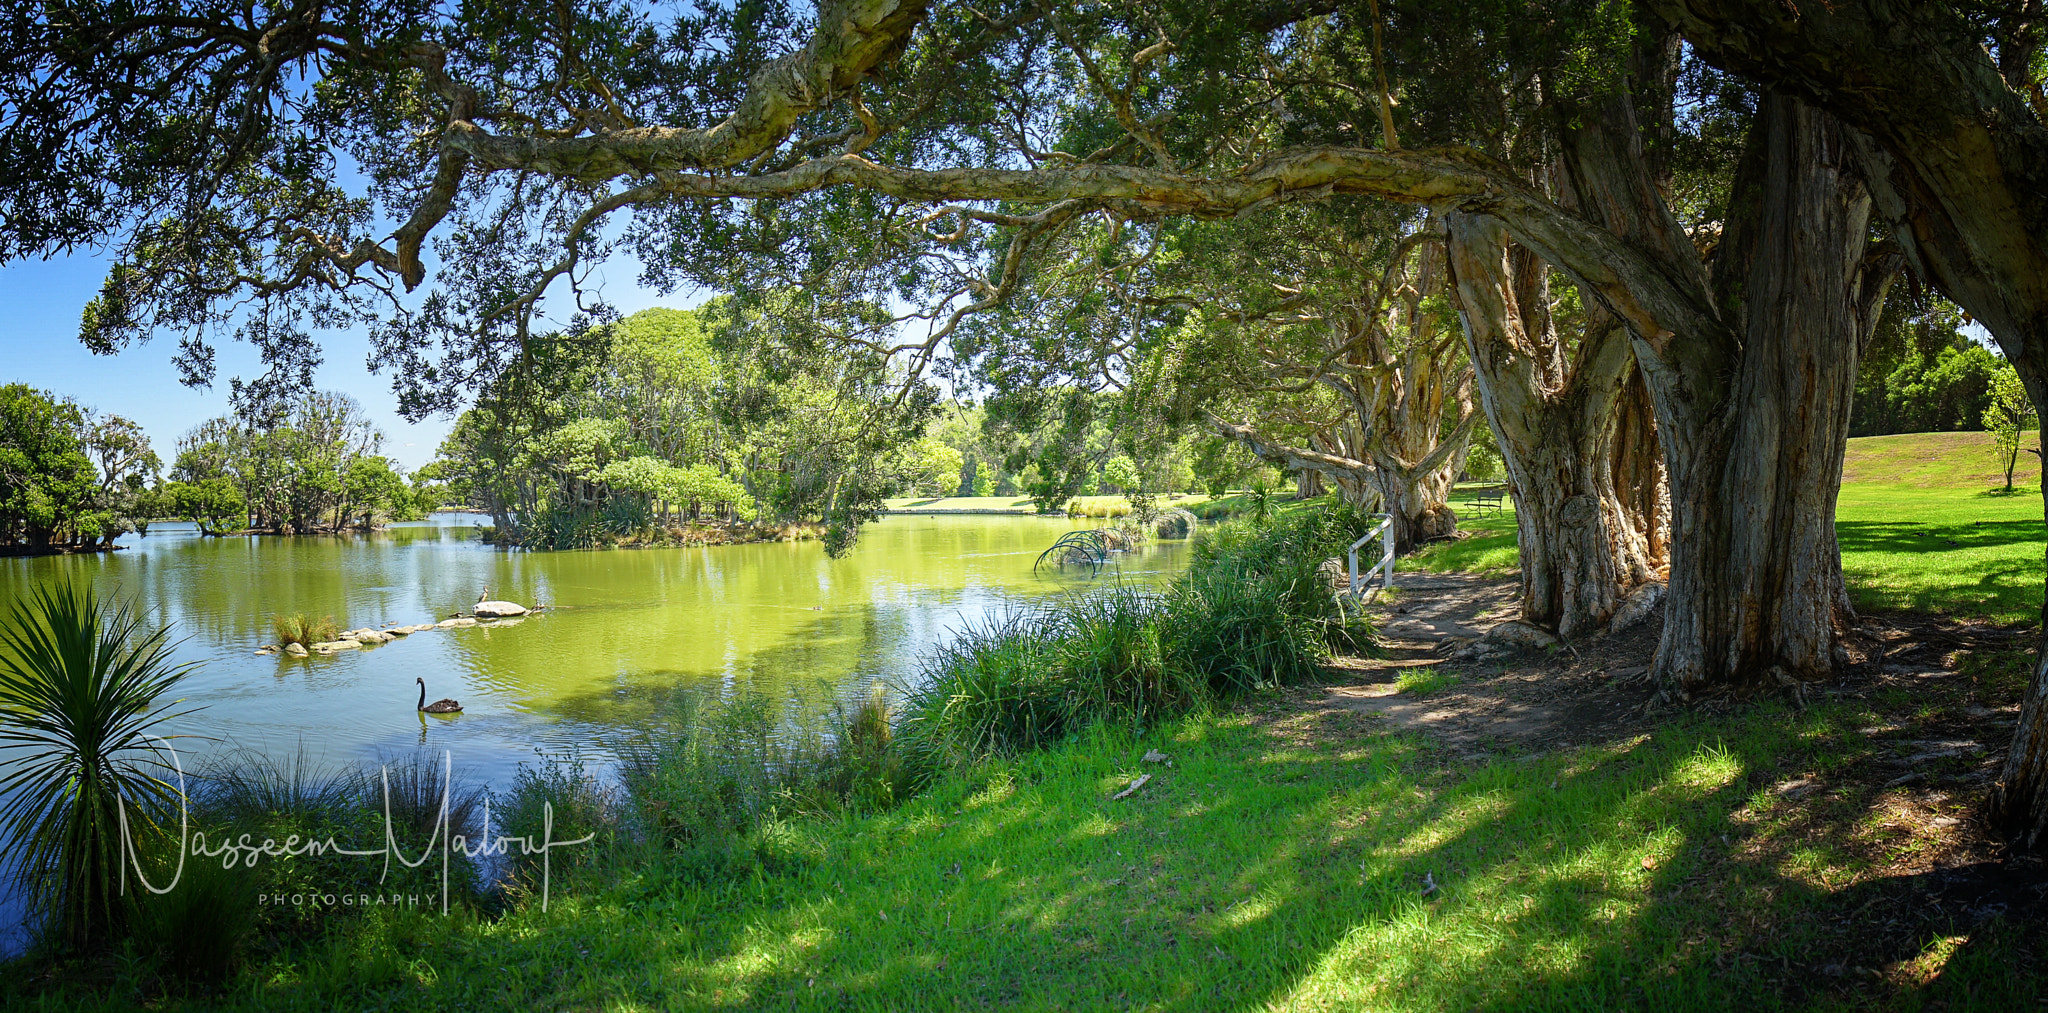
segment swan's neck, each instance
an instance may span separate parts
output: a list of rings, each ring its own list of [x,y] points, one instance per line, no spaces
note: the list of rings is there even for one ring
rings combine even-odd
[[[419,683],[420,691],[419,701],[415,708],[418,710],[425,710],[425,699],[426,693],[423,682]]]

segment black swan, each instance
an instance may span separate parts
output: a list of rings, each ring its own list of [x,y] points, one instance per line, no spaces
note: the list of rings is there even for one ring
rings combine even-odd
[[[416,677],[416,682],[420,687],[420,695],[417,710],[424,713],[440,714],[459,713],[463,710],[460,703],[452,699],[441,699],[430,704],[426,702],[426,694],[423,678]]]

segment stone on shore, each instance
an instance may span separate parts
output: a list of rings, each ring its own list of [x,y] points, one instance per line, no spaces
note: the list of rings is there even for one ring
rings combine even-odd
[[[526,615],[530,610],[523,606],[512,602],[495,600],[479,602],[472,610],[476,618],[484,619],[513,617]]]

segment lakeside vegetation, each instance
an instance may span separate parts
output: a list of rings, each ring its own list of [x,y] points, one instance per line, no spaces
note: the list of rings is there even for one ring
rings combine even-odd
[[[151,522],[169,517],[191,521],[209,535],[249,531],[277,534],[301,534],[370,528],[381,521],[418,519],[442,504],[440,490],[423,475],[410,480],[380,450],[384,438],[351,397],[313,390],[257,413],[256,420],[232,415],[207,421],[180,438],[169,475],[140,425],[122,416],[97,412],[46,392],[13,383],[0,388],[0,554],[107,549],[129,531],[146,533]]]
[[[1279,1008],[2014,1009],[2039,993],[2040,926],[1994,919],[1965,926],[1909,910],[1931,896],[1895,872],[1927,843],[1924,829],[1879,820],[1889,789],[1859,776],[1896,756],[1860,729],[1968,719],[1966,711],[2019,693],[2028,667],[2019,655],[1972,651],[1963,694],[1894,691],[1794,708],[1775,702],[1667,718],[1623,740],[1468,755],[1417,732],[1372,723],[1308,724],[1275,686],[1324,679],[1319,662],[1364,631],[1303,587],[1343,526],[1343,512],[1313,501],[1275,505],[1270,525],[1244,518],[1204,537],[1189,575],[1155,599],[1113,589],[972,634],[930,661],[908,701],[873,693],[819,726],[792,731],[777,700],[679,695],[631,746],[615,781],[566,754],[543,757],[491,798],[506,833],[533,833],[549,805],[558,841],[597,832],[596,846],[553,854],[545,911],[534,861],[521,858],[496,888],[462,874],[450,917],[403,905],[338,912],[288,908],[237,921],[250,885],[230,876],[182,903],[178,932],[139,928],[121,962],[59,961],[0,987],[8,1008],[287,1009],[512,1006],[873,1009],[989,1004],[1203,1010],[1249,998]],[[364,834],[362,774],[281,767],[244,757],[205,778],[195,810],[206,825]],[[267,866],[263,889],[374,889],[363,867],[285,862]],[[423,832],[434,808],[438,769],[415,762],[402,808]],[[1236,620],[1267,656],[1201,640]],[[1213,597],[1246,584],[1277,596],[1272,610]],[[1880,940],[1850,929],[1875,909],[1896,920]],[[1837,787],[1810,803],[1785,790],[1818,778]],[[471,820],[481,794],[457,789]]]
[[[2011,1011],[2048,997],[2048,524],[2048,23],[2044,2],[1201,3],[1095,0],[568,3],[25,3],[0,17],[0,265],[57,259],[97,277],[74,334],[97,356],[168,341],[182,383],[205,389],[230,362],[229,413],[187,433],[167,471],[133,425],[19,384],[0,391],[0,552],[93,552],[166,512],[213,534],[97,558],[0,561],[29,580],[1,624],[0,854],[33,943],[0,977],[0,1008],[802,1008]],[[223,752],[174,794],[158,738],[194,684],[222,711],[191,728],[270,743],[310,731],[352,759],[338,768]],[[405,475],[358,404],[312,381],[342,347],[390,385],[400,417],[453,421],[437,461]],[[903,497],[1028,503],[1036,518],[869,523]],[[416,742],[528,763],[493,783],[369,747]],[[458,500],[490,515],[485,544],[445,527],[332,538]],[[1346,583],[1343,551],[1386,544],[1382,594]],[[178,616],[210,678],[185,678],[153,609]],[[1214,527],[1136,567],[1104,565],[1145,538],[1190,535]],[[229,844],[226,862],[187,862],[187,825]],[[816,536],[823,545],[581,553]],[[519,846],[457,858],[452,833]]]
[[[0,554],[105,548],[130,530],[145,530],[150,520],[168,511],[155,484],[162,465],[139,426],[124,417],[88,411],[69,401],[18,383],[0,386]]]
[[[978,777],[987,764],[1115,728],[1138,734],[1266,687],[1313,677],[1335,649],[1358,650],[1371,630],[1332,595],[1315,570],[1355,519],[1343,509],[1298,514],[1284,523],[1231,525],[1204,538],[1192,569],[1158,596],[1116,586],[1083,594],[967,636],[930,661],[899,707],[877,692],[824,728],[793,729],[778,703],[759,696],[712,702],[682,691],[663,717],[625,743],[619,781],[599,784],[569,758],[546,758],[493,798],[502,832],[527,835],[551,818],[557,840],[600,832],[603,846],[563,857],[555,889],[568,891],[579,867],[596,876],[656,867],[713,891],[803,866],[789,845],[825,822],[888,810],[959,777]],[[106,924],[146,926],[177,920],[177,931],[122,936],[161,1000],[206,993],[233,962],[259,963],[311,952],[306,910],[280,911],[201,924],[217,908],[275,889],[378,892],[328,857],[266,859],[249,880],[209,871],[195,879],[194,892],[168,899],[123,897]],[[232,754],[220,766],[194,775],[191,820],[216,840],[222,832],[361,839],[379,808],[365,786],[377,779],[372,771],[321,771]],[[519,860],[500,883],[488,888],[470,865],[453,881],[458,925],[477,925],[533,903],[532,862]],[[432,764],[413,759],[402,765],[408,840],[426,841],[433,808]],[[130,798],[157,873],[166,868],[175,808],[161,795]],[[328,933],[379,930],[381,912],[322,912]],[[26,883],[38,914],[48,917],[59,897],[34,878]],[[473,828],[480,793],[465,787],[455,829]],[[191,973],[177,955],[199,950],[214,955]],[[94,853],[102,878],[116,869],[118,854]],[[100,610],[70,616],[81,631],[100,622]],[[81,979],[81,1002],[110,983]],[[49,627],[57,621],[16,618],[13,626]],[[132,980],[111,983],[115,996],[136,985]],[[91,963],[63,965],[92,977]]]

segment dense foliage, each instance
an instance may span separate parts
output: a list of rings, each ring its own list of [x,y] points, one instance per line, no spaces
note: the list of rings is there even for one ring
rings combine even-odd
[[[927,385],[909,383],[885,361],[835,354],[769,315],[745,311],[732,299],[719,299],[697,310],[650,309],[599,330],[555,341],[490,386],[476,407],[462,414],[442,448],[438,471],[453,493],[492,515],[501,543],[548,548],[587,547],[632,538],[657,537],[672,525],[706,521],[782,523],[821,521],[828,526],[828,545],[843,550],[885,497],[900,490],[951,490],[961,471],[960,455],[922,433],[936,409],[936,393]]]
[[[146,528],[150,519],[165,512],[153,485],[162,466],[139,426],[124,417],[89,412],[55,396],[17,383],[0,387],[0,552],[111,544],[121,533]]]
[[[1991,402],[1993,378],[2005,365],[1998,355],[1960,332],[1964,321],[1959,309],[1935,297],[1920,302],[1901,296],[1890,303],[1861,364],[1851,418],[1851,436],[1983,429],[1984,412]]]
[[[298,395],[255,420],[227,415],[201,424],[182,437],[161,498],[165,512],[195,522],[208,534],[250,528],[286,535],[372,526],[381,518],[414,520],[440,505],[433,486],[409,484],[391,460],[379,454],[384,437],[353,399],[343,394],[316,391]]]

